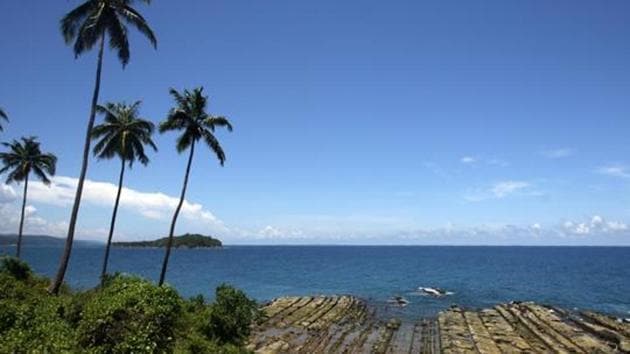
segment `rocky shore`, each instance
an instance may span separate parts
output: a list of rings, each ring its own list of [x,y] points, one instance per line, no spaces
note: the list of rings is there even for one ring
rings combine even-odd
[[[248,349],[261,353],[626,353],[630,352],[630,324],[598,313],[569,311],[528,302],[497,305],[493,308],[476,311],[454,307],[441,313],[434,319],[420,319],[415,322],[402,322],[396,319],[378,319],[364,301],[351,296],[315,296],[311,297],[287,297],[279,298],[264,306],[266,320],[256,327],[249,341]]]

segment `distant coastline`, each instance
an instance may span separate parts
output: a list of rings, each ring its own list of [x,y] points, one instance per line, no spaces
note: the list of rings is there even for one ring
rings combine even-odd
[[[174,237],[172,247],[177,248],[218,248],[222,247],[222,242],[219,240],[210,236],[206,236],[198,234],[186,234],[184,235]],[[168,237],[164,237],[156,240],[124,242],[115,242],[111,245],[115,247],[126,248],[159,248],[166,247],[168,241]]]

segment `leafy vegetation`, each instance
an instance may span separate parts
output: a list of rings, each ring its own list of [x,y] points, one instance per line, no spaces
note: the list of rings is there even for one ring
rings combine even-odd
[[[49,280],[35,276],[26,263],[10,257],[0,259],[0,352],[24,353],[29,352],[150,353],[154,352],[201,353],[246,353],[243,344],[253,322],[261,316],[257,304],[246,296],[243,292],[228,285],[222,285],[217,289],[215,302],[208,303],[200,296],[185,300],[170,286],[157,286],[151,282],[137,277],[117,275],[108,276],[101,287],[83,292],[74,292],[62,287],[59,296],[48,296],[46,290]]]
[[[198,234],[187,234],[184,235],[173,237],[172,246],[176,248],[182,247],[193,248],[207,248],[222,247],[221,241],[212,237]],[[166,247],[168,243],[168,237],[164,237],[156,240],[148,241],[124,242],[114,242],[113,245],[120,247]]]

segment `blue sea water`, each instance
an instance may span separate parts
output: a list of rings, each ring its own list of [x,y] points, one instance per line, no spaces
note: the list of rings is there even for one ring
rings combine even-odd
[[[433,315],[452,304],[480,308],[514,300],[528,300],[569,308],[590,309],[630,318],[630,248],[618,247],[467,247],[445,246],[227,246],[222,249],[177,249],[172,254],[167,279],[184,297],[199,294],[212,298],[215,286],[224,282],[237,286],[259,301],[266,301],[284,295],[339,294],[357,295],[376,305],[380,314],[410,318]],[[134,249],[114,248],[111,257],[110,270],[136,274],[153,279],[158,277],[164,251],[160,249]],[[81,246],[74,249],[66,279],[72,287],[87,288],[96,285],[102,260],[103,247],[98,246]],[[24,257],[38,273],[50,276],[55,272],[62,249],[54,247],[29,247],[27,243],[24,248]],[[438,299],[420,295],[417,291],[418,286],[438,287],[451,291],[452,295]],[[387,300],[393,295],[402,295],[411,302],[403,309],[387,306]]]

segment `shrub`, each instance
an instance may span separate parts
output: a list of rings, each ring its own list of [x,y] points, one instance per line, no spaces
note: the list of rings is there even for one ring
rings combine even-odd
[[[95,352],[114,353],[170,351],[174,340],[175,323],[181,312],[181,300],[176,291],[169,287],[159,287],[148,281],[136,277],[120,276],[108,280],[107,285],[87,300],[77,329],[79,343],[82,347],[90,349]]]
[[[32,271],[29,265],[25,262],[17,258],[9,256],[0,257],[0,272],[8,274],[19,280],[25,280],[31,277]]]
[[[261,313],[256,302],[248,298],[244,292],[231,286],[226,284],[222,284],[216,290],[216,298],[214,303],[209,306],[207,313],[207,319],[202,327],[202,331],[207,337],[220,343],[225,343],[242,344],[245,339],[249,336],[252,323],[260,318]]]
[[[6,273],[0,271],[0,339],[0,352],[5,353],[48,352],[63,352],[73,351],[76,342],[72,328],[63,318],[68,299],[64,297],[51,297],[47,295],[41,283],[20,281]]]

